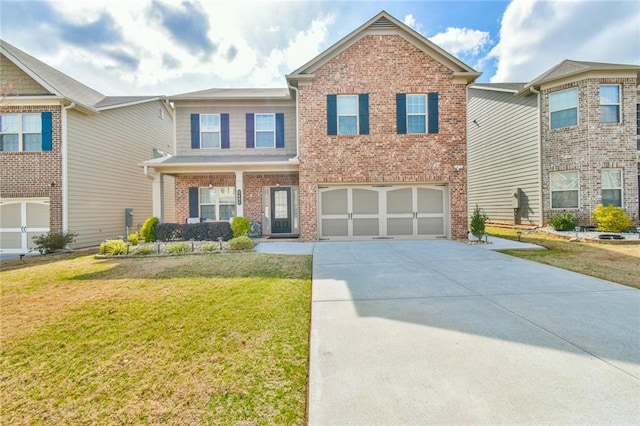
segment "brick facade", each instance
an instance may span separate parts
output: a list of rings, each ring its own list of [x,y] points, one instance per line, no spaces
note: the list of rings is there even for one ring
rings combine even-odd
[[[543,217],[545,223],[550,217],[566,210],[579,217],[581,224],[593,224],[591,213],[601,201],[601,181],[602,169],[621,169],[623,173],[623,208],[634,220],[638,220],[638,171],[636,139],[636,80],[632,78],[586,78],[581,80],[543,90],[541,96],[542,181]],[[578,209],[551,209],[550,172],[577,170],[580,174],[580,196]],[[578,87],[578,126],[550,130],[549,94],[573,87]],[[621,88],[621,123],[600,123],[599,92],[599,84],[619,84]]]
[[[21,113],[38,113],[46,111],[52,111],[52,151],[28,152],[0,152],[0,198],[39,198],[48,197],[50,201],[50,232],[62,232],[63,221],[62,217],[62,155],[61,106],[15,106],[7,105],[2,108],[2,114]]]
[[[452,83],[452,71],[398,35],[367,35],[315,71],[313,82],[299,86],[300,188],[301,236],[305,241],[318,239],[317,220],[317,184],[346,183],[448,183],[450,188],[452,238],[466,239],[467,231],[466,170],[456,171],[454,165],[466,166],[466,85]],[[397,135],[396,130],[396,93],[424,93],[439,92],[439,133],[420,135]],[[327,136],[326,95],[331,94],[356,94],[369,93],[370,135]]]

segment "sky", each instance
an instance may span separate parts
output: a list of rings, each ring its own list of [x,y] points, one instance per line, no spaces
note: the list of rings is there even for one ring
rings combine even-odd
[[[565,59],[640,65],[640,1],[619,0],[405,1],[363,1],[125,0],[0,0],[0,38],[106,95],[171,95],[212,88],[233,87],[286,87],[285,77],[379,13],[385,10],[482,74],[478,82],[528,82]]]

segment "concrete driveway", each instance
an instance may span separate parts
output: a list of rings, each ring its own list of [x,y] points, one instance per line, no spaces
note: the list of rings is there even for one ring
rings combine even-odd
[[[309,401],[309,425],[435,424],[640,424],[640,291],[631,288],[452,241],[316,243],[314,248]]]

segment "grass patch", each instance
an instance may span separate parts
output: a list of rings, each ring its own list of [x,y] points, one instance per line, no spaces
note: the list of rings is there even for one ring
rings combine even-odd
[[[0,362],[1,424],[63,423],[268,424],[304,424],[305,416],[311,277],[311,258],[303,256],[280,256],[255,253],[132,259],[95,259],[90,255],[35,261],[0,272],[2,287],[0,306],[2,313]]]
[[[640,288],[640,245],[622,245],[594,243],[570,242],[559,237],[539,232],[522,233],[521,241],[545,246],[548,250],[502,250],[503,253],[581,273],[636,288]],[[493,227],[487,227],[487,232],[491,235],[496,237],[517,240],[516,229]]]

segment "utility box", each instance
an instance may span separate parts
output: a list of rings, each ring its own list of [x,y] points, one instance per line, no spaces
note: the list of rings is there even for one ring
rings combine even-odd
[[[133,219],[134,213],[133,208],[125,208],[125,225],[127,228],[131,228],[133,225]]]
[[[520,207],[520,188],[513,188],[511,192],[512,192],[512,208],[515,209],[519,209]]]

